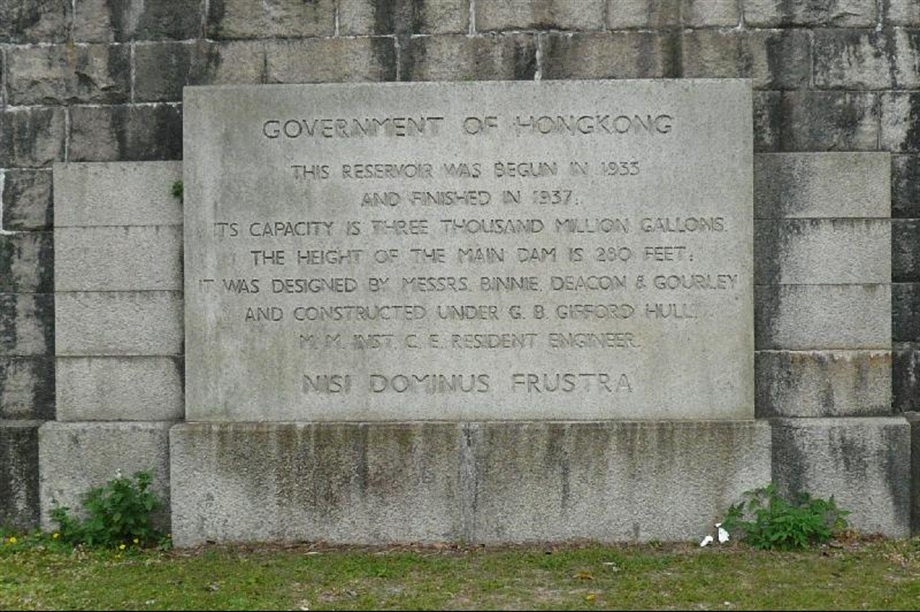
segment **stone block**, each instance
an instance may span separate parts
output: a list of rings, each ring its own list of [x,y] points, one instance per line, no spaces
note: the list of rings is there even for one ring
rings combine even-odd
[[[914,154],[891,155],[892,162],[891,199],[891,217],[896,218],[920,218],[920,155]]]
[[[388,37],[343,38],[284,40],[265,41],[265,80],[269,83],[304,83],[370,81],[388,81],[397,80],[395,40]]]
[[[920,349],[914,345],[896,345],[892,358],[892,400],[893,412],[897,413],[920,412]]]
[[[378,35],[444,34],[464,34],[470,31],[470,4],[468,0],[400,0],[390,2],[377,2],[373,0],[338,0],[338,33],[345,36]]]
[[[878,149],[879,135],[879,113],[876,94],[867,92],[811,91],[754,91],[754,151],[872,151]]]
[[[867,284],[861,285],[755,285],[755,345],[758,350],[781,349],[799,350],[822,349],[890,349],[892,340],[892,284]]]
[[[749,26],[758,27],[819,26],[830,27],[871,27],[875,25],[878,13],[876,3],[863,0],[835,0],[831,2],[790,2],[786,0],[744,0],[743,5],[744,22]]]
[[[907,26],[920,26],[920,5],[914,0],[887,0],[879,4],[882,12],[882,21],[889,24]]]
[[[76,106],[71,109],[71,134],[68,161],[130,161],[175,160],[181,159],[182,149],[182,123],[180,107],[168,104],[152,105]]]
[[[0,526],[20,530],[31,530],[39,526],[40,518],[39,487],[39,457],[38,430],[42,422],[33,420],[0,420]]]
[[[277,0],[271,3],[258,3],[247,0],[211,0],[208,4],[206,32],[208,38],[217,39],[258,39],[315,37],[332,36],[335,32],[335,0],[317,0],[310,2],[299,0]]]
[[[502,30],[538,30],[542,29],[559,30],[600,30],[604,28],[606,0],[550,0],[546,2],[480,2],[472,5],[474,12],[475,30],[479,32]]]
[[[145,226],[178,225],[182,223],[182,201],[172,195],[172,185],[182,178],[182,162],[168,161],[147,162],[76,163],[55,164],[53,173],[55,198],[55,228],[106,226]]]
[[[0,357],[0,420],[21,419],[53,419],[55,415],[55,370],[53,357],[47,356],[34,356],[32,357]]]
[[[158,0],[154,2],[113,2],[109,0],[80,0],[76,7],[73,36],[76,41],[105,42],[123,42],[135,40],[186,39],[196,38],[201,28],[203,3],[199,0]]]
[[[365,543],[463,541],[466,509],[472,500],[464,495],[463,483],[468,477],[459,467],[463,441],[458,424],[417,422],[380,425],[344,424],[187,423],[174,426],[170,432],[173,542],[180,548],[212,540],[224,542],[316,540]]]
[[[740,20],[739,0],[709,0],[705,2],[690,0],[674,0],[667,2],[649,2],[645,0],[607,0],[607,24],[610,29],[639,28],[661,29],[676,28],[692,28],[716,26],[727,27],[738,25]]]
[[[839,418],[777,419],[773,421],[773,479],[781,493],[789,495],[804,491],[815,497],[829,498],[833,496],[839,507],[852,513],[846,517],[850,526],[866,534],[880,534],[901,538],[910,536],[910,426],[903,417],[855,417]]]
[[[54,291],[54,244],[52,232],[24,232],[22,233],[0,234],[0,293],[45,293]]]
[[[891,313],[892,323],[892,341],[897,342],[920,342],[920,283],[908,283],[894,282],[892,286],[892,309]]]
[[[25,356],[54,354],[54,308],[55,298],[54,294],[23,293],[0,293],[0,355],[13,356]]]
[[[70,34],[73,16],[73,0],[0,0],[0,14],[3,18],[0,22],[0,43],[11,43],[15,44],[30,43],[65,42]]]
[[[811,80],[811,41],[809,32],[797,29],[779,30],[731,30],[702,29],[684,31],[682,41],[682,76],[686,78],[752,78],[754,89],[792,89],[807,88]]]
[[[881,112],[879,145],[882,150],[896,152],[915,153],[920,152],[920,93],[914,92],[887,92],[881,94],[880,114]]]
[[[177,225],[160,226],[122,226],[57,228],[54,235],[56,251],[54,285],[56,291],[112,291],[181,290],[183,285],[182,268],[182,250],[183,242],[182,227]]]
[[[754,215],[756,219],[800,218],[854,218],[867,217],[884,218],[889,216],[889,194],[891,190],[891,157],[885,153],[865,153],[843,152],[807,153],[762,153],[754,156]]]
[[[65,506],[80,514],[83,497],[90,489],[101,486],[119,474],[130,478],[136,471],[149,471],[153,477],[151,488],[164,503],[163,509],[155,516],[158,526],[165,531],[169,530],[169,497],[170,489],[169,446],[168,435],[171,422],[107,422],[65,423],[48,421],[38,430],[38,451],[40,475],[40,488],[41,526],[47,530],[55,528],[49,514],[56,506]]]
[[[882,30],[857,30],[837,29],[819,30],[815,32],[814,59],[814,86],[819,88],[862,89],[913,89],[920,85],[920,32],[891,28]]]
[[[56,327],[56,352],[58,356],[80,356],[177,355],[183,353],[183,310],[181,293],[169,291],[145,291],[141,292],[70,292],[57,294],[55,311]]]
[[[892,227],[889,219],[760,219],[755,226],[754,247],[754,276],[756,284],[823,284],[888,283],[892,277]]]
[[[0,167],[35,167],[50,166],[54,161],[63,159],[66,130],[65,110],[59,108],[24,108],[0,110]]]
[[[8,231],[26,231],[51,229],[53,221],[52,178],[51,170],[11,169],[0,172],[0,199],[2,215],[0,219],[0,227]]]
[[[892,227],[892,282],[920,282],[920,219],[896,219],[891,221]]]
[[[581,34],[549,34],[541,40],[542,50],[543,79],[631,79],[679,77],[680,65],[680,32],[666,33],[625,31]]]
[[[756,351],[755,356],[756,390],[756,413],[759,418],[782,417],[825,417],[892,416],[892,354],[888,351],[853,350],[849,351]]]
[[[56,363],[56,376],[57,420],[62,421],[160,421],[179,420],[184,416],[183,363],[179,357],[58,357]]]
[[[527,34],[497,34],[473,37],[452,35],[412,38],[401,51],[400,70],[400,80],[415,81],[461,80],[532,80],[536,72],[537,60],[537,46],[535,36]]]
[[[94,44],[77,46],[64,45],[13,47],[7,51],[7,87],[9,104],[16,105],[63,104],[84,103],[112,104],[127,102],[130,96],[130,48],[126,45],[108,45]]]

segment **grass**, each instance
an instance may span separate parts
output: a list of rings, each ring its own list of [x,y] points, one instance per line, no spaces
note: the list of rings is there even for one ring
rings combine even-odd
[[[211,546],[182,550],[72,550],[45,536],[23,536],[10,544],[8,533],[0,544],[0,610],[62,609],[216,610],[427,609],[685,609],[718,610],[765,609],[920,609],[920,539],[904,540],[857,538],[802,552],[761,552],[739,543],[703,548],[694,543],[678,544],[611,545],[581,544],[502,547],[450,546],[347,547],[311,544],[263,546]]]

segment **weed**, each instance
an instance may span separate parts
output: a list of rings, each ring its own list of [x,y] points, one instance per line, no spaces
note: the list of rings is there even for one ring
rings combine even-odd
[[[171,191],[172,196],[176,198],[181,202],[183,201],[184,191],[184,184],[182,180],[177,180],[172,184]]]

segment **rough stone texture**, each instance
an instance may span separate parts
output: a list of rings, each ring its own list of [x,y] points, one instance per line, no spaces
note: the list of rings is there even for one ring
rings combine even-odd
[[[48,166],[53,162],[63,158],[65,133],[65,111],[61,108],[32,108],[10,109],[0,109],[0,167],[35,167]]]
[[[208,4],[207,27],[207,37],[215,39],[265,38],[290,38],[320,36],[333,36],[335,27],[335,0],[318,0],[307,2],[300,0],[273,0],[269,2],[253,2],[249,0],[210,0]]]
[[[72,0],[0,0],[0,14],[4,18],[0,22],[0,43],[66,42],[70,31],[73,17]]]
[[[49,232],[27,232],[20,233],[0,235],[0,293],[46,293],[54,290],[54,248],[53,235]]]
[[[56,363],[57,421],[156,421],[179,420],[184,416],[183,385],[183,363],[180,357],[58,357]]]
[[[907,411],[904,415],[910,426],[910,528],[910,536],[916,536],[920,531],[920,413]]]
[[[812,2],[791,2],[787,0],[743,0],[744,20],[747,25],[757,27],[795,26],[868,27],[875,25],[878,11],[875,2],[864,0],[839,0]]]
[[[912,92],[888,92],[881,94],[881,131],[879,141],[880,149],[896,152],[920,152],[920,93]]]
[[[610,29],[640,28],[662,29],[680,27],[694,28],[712,26],[735,26],[739,23],[740,13],[738,0],[708,0],[703,2],[691,0],[647,1],[649,0],[607,0],[607,24]]]
[[[549,34],[542,39],[543,79],[636,79],[677,77],[680,70],[680,33],[638,32],[630,31],[580,34]]]
[[[338,16],[339,34],[344,36],[355,35],[387,35],[468,33],[470,25],[470,0],[398,0],[387,2],[377,2],[373,0],[338,0]]]
[[[40,522],[38,445],[38,431],[41,421],[31,420],[0,420],[0,526],[24,531],[36,528]]]
[[[754,121],[755,151],[871,151],[878,149],[879,129],[879,114],[876,94],[863,92],[759,91],[754,93]]]
[[[920,85],[920,32],[899,29],[871,30],[834,30],[819,30],[815,32],[814,79],[815,86],[819,88],[867,89],[916,88]]]
[[[168,104],[163,105],[74,106],[71,110],[71,135],[68,161],[126,161],[171,160],[181,159],[182,147],[181,131],[182,127],[181,110],[176,106]]]
[[[891,214],[892,218],[915,218],[920,217],[920,155],[908,154],[910,155],[892,155]]]
[[[93,45],[60,45],[33,47],[12,47],[7,52],[7,85],[10,104],[20,105],[90,103],[109,104],[127,102],[130,96],[130,48],[126,45]]]
[[[47,170],[11,169],[3,172],[0,199],[2,216],[0,227],[8,231],[50,230],[53,223],[52,182],[52,173]]]
[[[892,220],[892,282],[920,282],[920,220],[916,219]]]
[[[887,284],[863,285],[755,285],[755,345],[759,350],[774,349],[807,350],[815,349],[890,349],[892,340],[892,286]]]
[[[498,34],[473,37],[454,35],[412,38],[402,52],[400,79],[415,81],[459,80],[533,80],[536,70],[537,43],[533,35],[521,34]]]
[[[183,353],[183,322],[181,293],[168,291],[146,291],[142,292],[69,292],[56,294],[56,352],[57,356],[177,355]]]
[[[880,5],[883,21],[893,25],[920,26],[920,5],[914,0],[884,0]]]
[[[813,496],[827,498],[833,495],[839,507],[852,512],[847,518],[850,526],[866,534],[879,533],[892,537],[907,537],[910,533],[910,426],[903,417],[858,417],[825,419],[778,419],[773,422],[773,478],[781,493],[807,492]]]
[[[754,156],[754,215],[756,219],[800,218],[884,218],[889,216],[889,194],[891,190],[890,156],[885,153],[866,153],[834,152],[830,153],[761,153]]]
[[[704,29],[684,31],[682,42],[682,74],[684,78],[716,77],[721,78],[739,77],[752,78],[754,89],[792,89],[807,88],[811,80],[811,49],[810,32],[803,30],[723,30]]]
[[[893,352],[892,377],[892,399],[893,413],[906,413],[912,411],[920,411],[920,351],[909,345],[905,348],[896,347]]]
[[[168,435],[171,422],[134,422],[116,423],[106,422],[64,423],[49,421],[40,427],[38,432],[39,484],[42,528],[48,529],[54,528],[48,513],[57,506],[66,506],[78,513],[82,510],[82,498],[92,488],[101,486],[119,474],[130,478],[136,471],[149,471],[153,478],[151,488],[165,504],[155,519],[161,529],[169,531],[170,494],[169,446]]]
[[[548,423],[234,424],[178,424],[171,431],[173,538],[177,546],[189,546],[211,539],[220,541],[307,540],[365,543],[456,540],[471,542],[541,541],[586,538],[608,541],[697,538],[743,491],[770,480],[769,424],[760,421],[688,423]]]
[[[0,293],[0,355],[15,356],[54,354],[54,308],[55,296],[51,294],[23,293]]]
[[[265,83],[305,83],[371,81],[396,81],[396,55],[394,39],[386,37],[371,38],[342,38],[330,39],[278,40],[265,42]]]
[[[892,342],[920,342],[920,283],[902,283],[894,282],[892,286]]]
[[[56,291],[114,291],[181,290],[183,282],[182,273],[182,227],[175,225],[162,226],[117,226],[55,229],[55,280],[54,287]]]
[[[55,370],[53,358],[42,356],[36,357],[0,357],[0,419],[53,419],[55,415]]]
[[[816,284],[887,283],[892,279],[892,223],[886,219],[762,219],[756,224],[754,240],[754,274],[756,284]]]
[[[74,40],[79,41],[104,42],[123,42],[132,40],[187,39],[197,36],[201,27],[203,3],[199,0],[157,0],[153,2],[125,2],[117,0],[78,0],[74,20]]]
[[[888,416],[892,414],[892,354],[888,351],[758,351],[755,355],[756,385],[756,412],[758,418],[783,417],[823,417]]]
[[[476,31],[549,29],[558,30],[595,30],[604,28],[605,0],[549,0],[541,2],[478,2],[474,4],[475,10],[474,18]]]

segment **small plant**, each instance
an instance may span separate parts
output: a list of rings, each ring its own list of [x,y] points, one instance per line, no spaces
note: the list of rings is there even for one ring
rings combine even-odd
[[[745,493],[747,500],[731,506],[722,525],[729,532],[736,530],[741,531],[746,542],[758,549],[777,549],[781,550],[802,549],[815,544],[827,542],[838,532],[847,528],[848,524],[845,518],[851,512],[838,508],[832,495],[828,500],[813,497],[804,492],[798,494],[791,502],[779,495],[773,483]]]
[[[91,490],[84,496],[83,503],[87,518],[82,519],[72,514],[69,507],[55,507],[51,512],[51,518],[58,523],[60,539],[73,545],[82,544],[92,547],[104,547],[119,546],[123,551],[126,546],[143,546],[162,542],[162,535],[153,527],[152,514],[162,505],[155,493],[149,489],[152,479],[150,472],[141,471],[134,474],[132,478],[123,477],[120,473],[104,485]]]
[[[184,184],[182,180],[177,180],[172,184],[171,191],[172,196],[176,198],[181,202],[183,201],[184,191]]]

